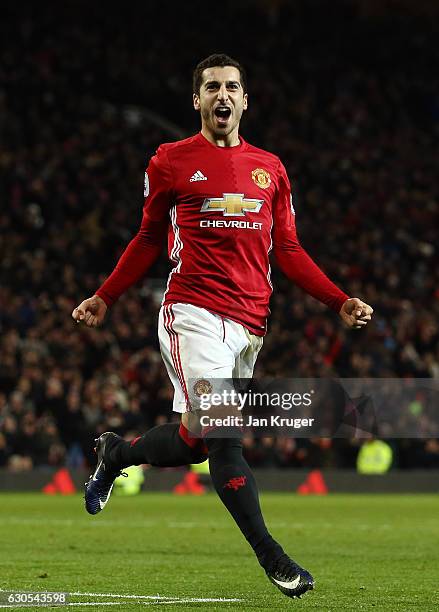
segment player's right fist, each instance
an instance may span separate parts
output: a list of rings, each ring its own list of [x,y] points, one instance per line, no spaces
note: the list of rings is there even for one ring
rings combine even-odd
[[[95,295],[85,300],[74,309],[72,313],[72,318],[78,323],[84,323],[89,327],[96,327],[102,324],[106,314],[107,306],[103,300],[97,295]]]

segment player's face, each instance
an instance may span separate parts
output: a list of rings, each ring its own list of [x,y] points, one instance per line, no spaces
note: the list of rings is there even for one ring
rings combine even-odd
[[[202,74],[202,82],[199,95],[194,94],[194,108],[200,111],[202,123],[202,127],[218,138],[225,138],[239,129],[239,125],[243,111],[247,109],[247,96],[244,92],[240,80],[240,72],[235,66],[205,68]]]

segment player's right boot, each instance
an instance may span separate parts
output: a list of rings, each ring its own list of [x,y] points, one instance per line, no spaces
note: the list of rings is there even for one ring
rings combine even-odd
[[[114,484],[114,480],[121,475],[127,476],[127,474],[116,468],[111,463],[109,459],[109,452],[124,439],[112,432],[105,432],[99,438],[95,439],[96,445],[95,450],[97,454],[97,467],[85,485],[85,507],[88,513],[95,515],[101,511],[107,503],[111,494]]]
[[[284,554],[274,562],[269,570],[265,570],[270,581],[285,595],[292,598],[296,597],[300,598],[304,593],[314,588],[314,580],[312,576],[308,571],[301,567],[285,554]]]

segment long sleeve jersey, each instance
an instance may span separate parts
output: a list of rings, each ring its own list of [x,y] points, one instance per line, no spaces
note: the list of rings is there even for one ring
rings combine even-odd
[[[110,306],[125,291],[145,275],[159,254],[167,234],[168,254],[172,267],[162,303],[189,303],[238,322],[257,335],[265,335],[271,292],[269,255],[271,250],[284,274],[305,291],[338,312],[348,296],[333,284],[302,248],[297,237],[290,185],[285,169],[278,157],[251,145],[240,138],[240,144],[233,147],[219,147],[211,143],[200,133],[185,140],[161,145],[151,160],[145,173],[143,218],[139,230],[122,255],[113,272],[96,293]]]

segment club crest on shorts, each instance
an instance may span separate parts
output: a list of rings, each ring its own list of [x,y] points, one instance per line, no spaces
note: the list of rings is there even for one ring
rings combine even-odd
[[[261,168],[257,168],[252,171],[251,175],[253,180],[257,186],[263,189],[267,189],[270,186],[271,182],[270,174],[265,170]]]
[[[210,382],[205,379],[201,379],[196,381],[193,387],[194,392],[199,398],[203,395],[210,394],[212,391],[212,386]]]

